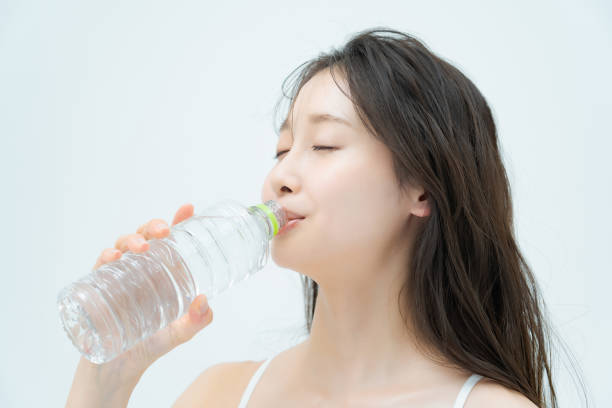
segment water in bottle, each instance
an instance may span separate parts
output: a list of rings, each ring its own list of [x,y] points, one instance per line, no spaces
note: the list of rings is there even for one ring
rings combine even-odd
[[[57,299],[61,323],[72,342],[87,359],[97,364],[109,361],[186,313],[191,303],[199,293],[204,293],[209,300],[238,282],[247,278],[264,267],[269,259],[269,242],[287,222],[286,214],[278,203],[271,200],[263,204],[246,207],[232,200],[225,200],[173,226],[166,238],[148,240],[150,249],[142,253],[125,252],[120,259],[106,264],[63,289]]]

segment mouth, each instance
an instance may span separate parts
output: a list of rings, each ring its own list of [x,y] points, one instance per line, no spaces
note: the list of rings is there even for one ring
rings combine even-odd
[[[305,217],[302,217],[298,218],[289,218],[287,223],[278,231],[277,236],[285,233],[288,231],[293,229],[305,219]]]
[[[290,221],[294,219],[302,219],[306,217],[298,213],[293,212],[289,210],[285,207],[283,205],[283,209],[287,219],[287,221]]]

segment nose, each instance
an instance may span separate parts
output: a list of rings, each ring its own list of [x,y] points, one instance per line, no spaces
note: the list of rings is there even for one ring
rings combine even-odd
[[[290,160],[287,160],[289,153],[285,153],[286,157],[273,168],[269,176],[270,180],[271,188],[275,196],[279,197],[279,198],[289,193],[298,193],[300,189],[301,183],[297,168]]]
[[[269,200],[273,200],[278,201],[288,194],[294,193],[296,191],[296,187],[289,187],[288,184],[294,186],[294,184],[290,182],[284,182],[278,179],[270,179],[271,175],[266,182],[264,182],[261,194],[261,202],[264,203]]]

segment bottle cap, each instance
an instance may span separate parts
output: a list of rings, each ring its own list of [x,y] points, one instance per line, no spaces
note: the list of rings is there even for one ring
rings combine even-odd
[[[272,200],[268,200],[265,204],[258,204],[254,206],[262,210],[266,215],[271,222],[273,229],[273,235],[274,237],[286,222],[286,217],[282,208],[279,204]]]

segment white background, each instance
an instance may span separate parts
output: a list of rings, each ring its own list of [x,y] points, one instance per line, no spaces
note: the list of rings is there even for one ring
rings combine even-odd
[[[555,325],[581,367],[593,406],[604,408],[612,405],[609,377],[611,365],[610,271],[612,182],[610,117],[612,8],[603,1],[500,2],[380,1],[236,2],[174,1],[48,1],[4,0],[0,3],[0,139],[2,242],[0,405],[4,407],[64,406],[79,356],[59,325],[55,303],[58,290],[89,271],[102,250],[155,216],[170,221],[177,208],[185,202],[213,203],[224,197],[250,204],[259,202],[262,181],[272,166],[276,139],[272,112],[283,80],[298,64],[347,41],[354,32],[381,25],[414,34],[436,52],[463,70],[478,86],[494,110],[513,193],[518,242],[539,281]],[[211,301],[216,320],[193,339],[157,361],[144,375],[129,401],[132,407],[169,406],[206,367],[221,361],[259,360],[296,342],[303,324],[303,299],[297,273],[270,264],[261,272]],[[565,354],[559,354],[556,374],[562,407],[579,406]]]

